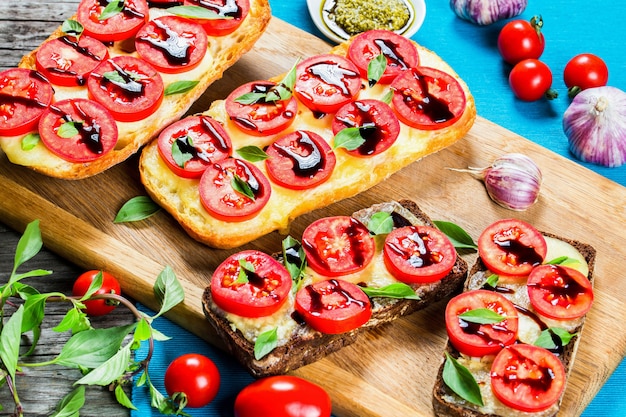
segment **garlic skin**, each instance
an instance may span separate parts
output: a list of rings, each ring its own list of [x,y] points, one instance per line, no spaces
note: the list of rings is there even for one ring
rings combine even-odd
[[[497,21],[506,19],[520,15],[526,8],[527,4],[527,0],[450,0],[450,6],[457,16],[478,25],[489,25]]]
[[[492,200],[501,206],[516,211],[522,211],[527,209],[537,201],[539,194],[542,181],[542,174],[539,168],[532,159],[523,154],[515,153],[511,153],[498,158],[493,162],[491,166],[483,170],[483,180],[487,191]]]
[[[584,89],[575,96],[563,116],[563,129],[568,140],[571,152],[580,160],[608,167],[618,167],[626,163],[626,93],[618,88],[607,86]]]

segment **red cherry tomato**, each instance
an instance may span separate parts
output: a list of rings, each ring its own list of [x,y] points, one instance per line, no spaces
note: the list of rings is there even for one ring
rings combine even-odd
[[[383,74],[378,82],[382,84],[389,84],[402,72],[419,64],[419,58],[417,48],[409,39],[394,32],[385,30],[371,30],[362,33],[353,38],[348,49],[348,57],[359,69],[362,78],[368,79],[368,66],[371,61],[379,55],[383,54],[387,60],[387,64]]]
[[[415,67],[399,75],[391,84],[392,91],[394,91],[392,103],[400,121],[414,128],[426,130],[440,129],[454,124],[462,115],[466,104],[465,94],[459,82],[452,76],[442,71],[427,67]]]
[[[260,379],[246,386],[236,397],[234,408],[235,417],[258,417],[262,416],[281,417],[330,417],[332,406],[330,396],[322,387],[299,377],[288,375],[279,375]]]
[[[13,68],[0,72],[0,135],[7,136],[13,136],[22,135],[36,129],[38,123],[41,116],[52,101],[54,92],[50,83],[35,71],[21,68]]]
[[[217,14],[220,17],[216,19],[200,19],[199,22],[204,28],[209,36],[222,36],[233,32],[238,28],[249,13],[250,5],[250,0],[184,0],[184,6],[199,6],[207,9]]]
[[[220,385],[220,374],[218,368],[211,359],[203,355],[194,353],[188,353],[180,356],[173,360],[166,369],[164,377],[164,383],[167,394],[174,397],[174,401],[182,400],[175,393],[183,393],[186,400],[186,406],[193,408],[198,408],[203,407],[210,403],[218,393]]]
[[[39,124],[39,132],[42,141],[51,152],[70,162],[88,162],[96,160],[114,149],[118,139],[118,130],[114,119],[105,107],[94,101],[86,99],[66,99],[51,105],[41,117]],[[64,130],[69,125],[73,126],[72,132],[67,134]]]
[[[527,101],[536,101],[544,97],[550,99],[554,98],[551,88],[552,82],[552,74],[550,69],[544,62],[534,59],[528,59],[520,62],[514,66],[509,75],[509,83],[513,92],[520,100]]]
[[[559,320],[565,320],[578,318],[583,316],[590,310],[593,300],[593,290],[591,282],[579,271],[565,266],[549,265],[541,265],[534,268],[528,277],[527,288],[531,303],[537,312],[547,317]]]
[[[314,132],[304,131],[294,131],[278,139],[265,150],[269,158],[265,160],[268,176],[279,185],[292,189],[305,189],[315,187],[330,178],[336,163],[336,157],[330,145],[320,136]]]
[[[454,297],[448,302],[445,313],[446,330],[453,346],[462,353],[469,356],[479,357],[497,353],[505,346],[512,344],[516,341],[518,326],[518,315],[515,306],[504,296],[496,292],[485,290],[475,290],[462,293]],[[492,324],[479,324],[458,316],[476,309],[488,309],[502,316],[505,320]]]
[[[541,30],[544,22],[539,18],[534,17],[531,21],[519,20],[514,20],[507,23],[500,31],[497,42],[499,52],[504,60],[509,64],[514,65],[523,60],[528,59],[539,59],[543,52],[545,47],[545,40]]]
[[[228,158],[213,164],[205,170],[200,179],[199,190],[201,201],[205,209],[215,218],[226,221],[244,221],[256,216],[269,200],[271,193],[271,186],[268,180],[259,168],[246,161],[233,158]],[[253,196],[249,196],[234,188],[234,183],[246,183]]]
[[[547,244],[540,232],[528,223],[515,219],[504,219],[495,222],[486,228],[479,237],[477,242],[479,255],[482,261],[492,272],[505,275],[518,276],[527,276],[535,266],[542,263],[547,253]]]
[[[492,391],[501,402],[510,407],[521,411],[536,412],[547,409],[559,399],[564,389],[566,376],[564,367],[559,358],[544,348],[526,344],[515,344],[502,349],[494,360],[491,370],[491,377]]]
[[[107,5],[113,2],[104,2],[100,0],[82,0],[78,6],[77,15],[77,21],[83,25],[85,34],[105,42],[119,41],[132,37],[149,20],[149,7],[146,0],[126,0],[119,3],[123,6],[121,10],[107,18],[103,13]]]
[[[42,44],[36,54],[36,67],[51,83],[63,86],[73,86],[84,85],[89,74],[102,62],[107,59],[109,55],[107,47],[100,41],[86,35],[82,35],[77,42],[75,37],[65,36],[50,40]]]
[[[569,89],[576,88],[580,90],[596,87],[605,86],[608,80],[608,69],[604,61],[598,56],[588,53],[584,53],[576,56],[567,63],[564,70],[564,83]]]
[[[348,59],[338,55],[330,54],[312,56],[298,64],[296,70],[296,83],[294,89],[294,93],[303,104],[314,112],[325,113],[334,113],[341,107],[356,98],[360,91],[362,82],[358,68]]]
[[[341,107],[336,113],[332,123],[333,134],[336,135],[345,128],[351,128],[358,127],[361,135],[365,142],[356,149],[347,152],[354,156],[373,156],[383,152],[393,145],[398,137],[400,130],[400,124],[397,117],[389,105],[379,100],[368,99],[351,102]]]
[[[176,175],[186,178],[199,178],[207,167],[230,156],[232,152],[232,145],[228,134],[220,123],[214,119],[207,116],[197,115],[199,116],[190,116],[173,123],[164,129],[158,137],[158,152],[167,165]]]
[[[150,116],[160,106],[164,93],[164,86],[160,73],[144,60],[130,56],[118,56],[104,62],[93,71],[88,79],[87,84],[90,97],[102,104],[108,109],[116,120],[126,122],[138,121]]]
[[[297,100],[293,97],[287,100],[267,102],[263,100],[248,103],[240,100],[241,97],[250,93],[257,93],[262,94],[266,93],[276,84],[270,81],[255,81],[243,85],[234,90],[226,99],[225,104],[226,111],[230,118],[238,128],[251,135],[258,136],[262,136],[275,134],[287,128],[294,120],[298,110]]]
[[[121,290],[120,285],[115,277],[106,271],[90,270],[81,274],[73,284],[72,295],[81,297],[87,293],[92,283],[101,272],[102,275],[102,286],[93,294],[112,294],[121,295]],[[84,301],[86,315],[95,316],[101,316],[109,313],[114,310],[118,303],[114,301],[106,299],[96,299]]]
[[[305,252],[308,264],[314,271],[326,276],[338,276],[357,272],[365,268],[372,261],[375,251],[375,242],[366,226],[359,221],[349,216],[335,216],[320,219],[312,223],[304,230],[302,238],[302,246]]]
[[[295,309],[309,326],[320,332],[328,334],[341,334],[358,328],[366,323],[372,315],[370,299],[357,285],[343,280],[333,278],[308,285],[300,289],[296,294]]]
[[[447,275],[455,265],[457,255],[453,245],[443,233],[434,227],[424,226],[408,226],[395,229],[387,235],[383,249],[384,259],[386,267],[396,279],[406,283],[426,283],[438,281]]]
[[[259,251],[251,250],[246,250],[230,256],[217,267],[211,279],[211,292],[214,302],[225,311],[244,317],[262,317],[270,315],[277,311],[285,302],[292,286],[292,280],[290,274],[284,266],[269,255]]]
[[[193,69],[201,62],[207,51],[207,35],[201,25],[191,20],[176,16],[163,16],[149,22],[140,29],[135,38],[135,44],[138,55],[160,71],[166,73],[179,73]]]

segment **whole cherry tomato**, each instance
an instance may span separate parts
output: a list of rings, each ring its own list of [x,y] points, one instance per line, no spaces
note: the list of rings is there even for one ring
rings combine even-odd
[[[218,392],[220,384],[220,374],[218,368],[211,359],[203,355],[194,353],[189,353],[178,357],[171,362],[166,370],[164,377],[164,382],[167,393],[176,400],[186,401],[186,406],[193,408],[204,407],[214,399]],[[185,400],[179,398],[180,394],[184,394]]]
[[[520,20],[513,20],[506,24],[501,30],[498,37],[497,43],[499,51],[503,59],[508,63],[513,65],[525,59],[538,59],[543,53],[545,46],[545,42],[544,37],[541,31],[543,24],[541,17],[535,16],[530,21]]]
[[[234,410],[235,417],[257,417],[261,416],[284,417],[329,417],[331,412],[331,400],[327,392],[321,387],[309,381],[295,376],[285,375],[279,375],[260,379],[245,387],[238,395],[235,401]]]
[[[588,53],[584,53],[573,57],[566,65],[564,71],[564,81],[570,92],[571,97],[581,90],[595,87],[606,86],[608,79],[608,69],[604,61],[598,56]]]
[[[82,296],[86,294],[92,283],[101,272],[102,274],[102,286],[93,294],[114,294],[121,295],[121,290],[120,285],[116,278],[108,272],[96,270],[89,270],[80,275],[74,283],[72,293],[75,296]],[[86,314],[93,316],[98,316],[105,315],[112,311],[119,304],[113,300],[105,299],[97,299],[93,300],[84,301]]]
[[[513,92],[520,100],[527,101],[536,101],[544,97],[551,99],[556,98],[556,92],[551,89],[552,81],[552,73],[549,67],[544,63],[536,59],[527,59],[520,62],[514,66],[509,75],[509,84]]]

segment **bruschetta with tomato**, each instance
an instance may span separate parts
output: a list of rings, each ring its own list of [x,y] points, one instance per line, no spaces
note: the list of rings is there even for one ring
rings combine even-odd
[[[595,250],[589,245],[547,233],[541,233],[530,224],[516,219],[503,219],[495,222],[485,229],[478,240],[479,259],[470,272],[462,293],[449,301],[444,316],[449,339],[433,393],[433,407],[437,416],[556,416],[565,389],[567,377],[572,368],[586,314],[593,304],[593,273],[595,262]]]
[[[159,139],[143,149],[140,161],[141,178],[149,195],[170,213],[193,238],[214,248],[235,248],[276,230],[287,230],[290,221],[300,215],[365,191],[404,167],[460,140],[471,127],[477,115],[472,95],[460,77],[436,54],[393,32],[376,30],[364,33],[336,47],[329,53],[312,56],[294,64],[290,71],[274,79],[248,82],[235,89],[223,100],[216,101],[203,114],[193,116],[193,120],[203,120],[207,128],[186,128],[192,122],[184,120],[165,130]],[[223,127],[214,131],[208,127],[216,121]]]
[[[24,57],[17,67],[0,72],[0,146],[10,161],[49,176],[65,179],[80,179],[97,174],[125,160],[158,135],[163,128],[183,116],[209,85],[251,48],[264,31],[271,16],[268,0],[234,0],[226,2],[210,0],[161,1],[133,0],[117,1],[81,0],[75,15],[56,30],[35,50]]]

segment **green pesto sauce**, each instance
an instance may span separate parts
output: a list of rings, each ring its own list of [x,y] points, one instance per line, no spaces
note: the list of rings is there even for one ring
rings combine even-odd
[[[331,13],[333,19],[337,25],[350,35],[353,35],[373,29],[385,29],[394,31],[402,29],[409,22],[410,16],[410,12],[406,4],[403,0],[336,0]]]

